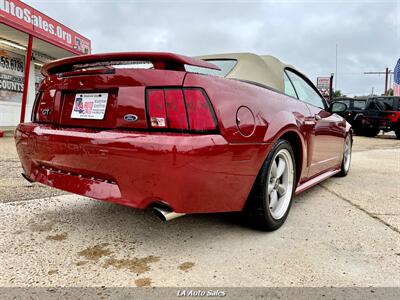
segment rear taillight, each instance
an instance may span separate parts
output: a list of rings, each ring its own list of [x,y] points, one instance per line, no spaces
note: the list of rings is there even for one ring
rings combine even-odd
[[[187,111],[189,119],[189,127],[198,130],[204,131],[215,130],[216,126],[215,120],[210,104],[207,100],[205,95],[203,91],[198,89],[185,89],[184,92],[186,103]]]
[[[42,96],[42,92],[37,92],[32,110],[31,117],[31,121],[33,122],[37,122],[37,117],[38,119],[37,113],[39,102]]]
[[[148,111],[150,118],[150,123],[151,127],[156,128],[167,128],[167,121],[165,103],[164,91],[162,90],[150,90],[152,91],[148,91]]]
[[[148,119],[150,127],[156,129],[165,129],[182,131],[203,132],[211,132],[217,130],[217,124],[214,112],[210,102],[205,92],[199,88],[167,88],[163,89],[148,89],[146,95]]]
[[[40,92],[37,96],[35,103],[34,113],[34,117],[33,121],[41,123],[49,123],[53,122],[54,106],[54,100],[56,92],[56,90],[51,89],[51,90]]]
[[[189,129],[186,110],[185,100],[181,89],[166,89],[165,92],[165,102],[168,119],[169,128],[174,129],[183,130],[187,130]]]
[[[397,114],[392,112],[391,112],[389,113],[388,114],[388,119],[392,122],[397,122]]]

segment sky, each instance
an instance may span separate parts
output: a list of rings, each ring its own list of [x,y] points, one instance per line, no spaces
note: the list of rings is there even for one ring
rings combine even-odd
[[[336,44],[337,46],[337,88],[347,95],[369,95],[373,87],[375,93],[382,94],[384,89],[384,75],[365,75],[364,72],[375,71],[384,71],[387,66],[393,70],[397,61],[400,57],[400,0],[366,1],[317,1],[313,0],[273,1],[208,1],[173,1],[95,0],[91,1],[77,0],[54,0],[50,1],[26,0],[25,2],[81,34],[92,40],[92,53],[128,51],[168,51],[191,56],[217,53],[248,52],[273,55],[285,62],[293,65],[306,74],[315,83],[318,76],[329,76],[336,71]]]

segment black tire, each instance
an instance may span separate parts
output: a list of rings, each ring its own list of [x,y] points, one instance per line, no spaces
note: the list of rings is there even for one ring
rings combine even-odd
[[[395,128],[395,131],[394,129],[397,139],[400,139],[400,122],[398,125],[397,123],[397,128]]]
[[[375,137],[380,131],[380,129],[378,128],[373,127],[371,128],[365,128],[364,131],[364,135],[368,137]]]
[[[349,171],[351,162],[352,146],[353,142],[351,134],[348,134],[345,139],[344,150],[341,166],[341,168],[340,172],[335,175],[338,177],[346,177]],[[349,142],[350,151],[350,155],[348,165],[345,157],[346,153],[346,142]]]
[[[356,126],[354,127],[353,128],[354,134],[358,136],[362,136],[364,135],[364,131],[362,127],[363,126]]]
[[[245,216],[250,226],[259,230],[268,231],[272,231],[277,229],[282,226],[286,219],[289,212],[293,200],[296,183],[296,163],[292,148],[289,142],[283,139],[279,139],[271,150],[260,171],[254,184],[245,209]],[[267,180],[268,180],[272,165],[278,153],[282,152],[281,149],[286,149],[285,153],[289,152],[292,163],[293,170],[292,175],[288,171],[287,176],[293,181],[293,186],[290,191],[286,191],[285,196],[287,192],[292,193],[286,197],[291,199],[283,216],[276,220],[271,214],[269,203],[269,197],[267,194]]]
[[[356,135],[361,136],[364,134],[363,125],[361,121],[362,119],[363,118],[359,116],[353,121],[352,126],[353,130]]]

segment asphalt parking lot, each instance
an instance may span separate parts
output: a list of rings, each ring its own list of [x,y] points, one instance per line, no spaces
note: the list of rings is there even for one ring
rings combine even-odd
[[[374,286],[400,286],[400,141],[389,135],[373,138],[355,137],[352,166],[347,178],[332,178],[297,197],[286,224],[279,230],[271,233],[258,232],[239,224],[228,214],[189,215],[164,224],[149,211],[140,211],[114,204],[97,201],[51,189],[37,184],[30,184],[20,177],[21,170],[12,138],[0,138],[0,286],[199,286],[222,287],[245,286],[249,287],[280,286]]]

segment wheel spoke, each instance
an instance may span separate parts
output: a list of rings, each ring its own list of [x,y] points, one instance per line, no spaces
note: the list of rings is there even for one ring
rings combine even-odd
[[[273,178],[277,178],[277,171],[278,167],[277,169],[277,164],[275,160],[274,161],[272,164],[271,169],[271,174]]]
[[[278,192],[279,196],[281,196],[285,195],[286,191],[286,188],[284,184],[279,184],[277,192]]]
[[[343,164],[344,170],[347,172],[350,166],[351,156],[352,146],[351,141],[349,137],[347,137],[345,143],[344,147]]]
[[[267,190],[267,194],[270,195],[274,187],[274,184],[270,182],[268,184]]]
[[[269,198],[270,196],[270,201],[269,205],[270,209],[274,210],[276,205],[278,201],[278,195],[276,190],[273,190],[270,195]]]
[[[275,177],[280,178],[282,176],[286,168],[286,164],[284,160],[285,159],[279,158],[277,170],[277,176]]]

